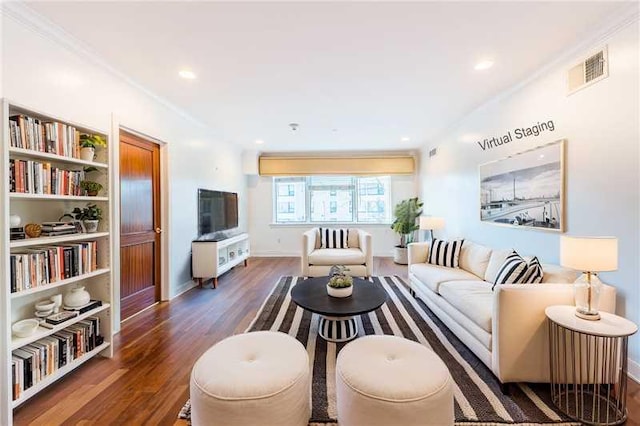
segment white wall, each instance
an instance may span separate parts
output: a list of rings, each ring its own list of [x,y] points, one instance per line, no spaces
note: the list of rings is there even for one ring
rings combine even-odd
[[[300,256],[302,251],[302,233],[314,226],[312,225],[276,225],[272,224],[274,220],[272,211],[273,199],[273,186],[271,177],[250,176],[248,180],[249,218],[249,230],[251,238],[252,256]],[[399,237],[390,229],[390,225],[356,225],[372,234],[374,256],[390,256],[394,247],[399,241]],[[392,207],[400,201],[417,195],[417,187],[414,176],[393,176],[391,185]]]
[[[559,254],[559,234],[508,228],[479,223],[479,188],[478,165],[566,137],[566,234],[581,236],[616,236],[619,240],[619,268],[617,272],[601,274],[603,281],[614,285],[618,292],[618,313],[639,323],[640,244],[639,131],[639,61],[638,24],[637,15],[634,22],[620,29],[606,40],[584,49],[551,69],[519,90],[485,105],[468,116],[445,136],[424,148],[424,154],[430,147],[439,146],[439,154],[431,159],[423,157],[421,173],[421,192],[429,213],[444,216],[447,222],[446,235],[460,236],[495,247],[513,248],[524,254],[535,254],[546,262],[558,263]],[[566,69],[606,42],[609,49],[609,77],[570,96],[566,95]],[[531,125],[544,120],[554,120],[555,131],[509,143],[484,152],[475,141],[503,134],[510,129]],[[632,360],[640,361],[640,338],[632,337],[630,353]],[[472,142],[461,142],[465,134]]]
[[[238,148],[222,141],[210,130],[168,104],[143,90],[90,58],[73,46],[75,42],[46,23],[25,13],[17,5],[19,13],[9,11],[5,17],[3,31],[4,50],[2,58],[4,95],[11,101],[48,114],[96,128],[110,130],[113,115],[121,124],[167,143],[169,188],[163,195],[168,196],[169,212],[169,228],[165,230],[169,248],[169,298],[185,288],[182,284],[190,282],[190,241],[197,236],[197,187],[239,192],[240,204],[240,227],[246,230],[247,216],[246,184],[241,171],[240,152]],[[186,83],[177,79],[176,84]]]

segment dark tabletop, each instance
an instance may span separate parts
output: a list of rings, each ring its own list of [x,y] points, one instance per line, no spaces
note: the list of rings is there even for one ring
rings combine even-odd
[[[353,292],[351,296],[343,298],[330,297],[327,293],[326,285],[330,277],[316,277],[299,282],[294,286],[291,292],[291,297],[294,302],[301,307],[315,313],[328,316],[352,316],[370,312],[384,304],[387,298],[387,293],[379,283],[375,283],[357,278],[353,278]]]

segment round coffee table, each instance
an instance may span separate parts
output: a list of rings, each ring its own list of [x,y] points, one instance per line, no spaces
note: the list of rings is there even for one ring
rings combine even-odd
[[[307,310],[320,315],[319,330],[319,335],[327,341],[336,342],[346,342],[356,337],[358,332],[357,322],[355,316],[373,311],[386,302],[388,294],[380,284],[357,278],[353,278],[353,292],[351,296],[344,298],[337,298],[328,295],[326,287],[329,277],[317,277],[305,280],[296,284],[291,291],[291,298],[299,306]]]

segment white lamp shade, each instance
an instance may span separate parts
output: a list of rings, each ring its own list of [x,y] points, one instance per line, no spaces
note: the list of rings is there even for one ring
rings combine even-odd
[[[445,223],[444,218],[436,217],[424,216],[419,217],[419,228],[422,230],[436,230],[445,228]]]
[[[570,268],[585,272],[593,272],[612,271],[617,270],[618,264],[618,242],[617,238],[611,237],[580,237],[562,236],[560,242],[560,265]]]

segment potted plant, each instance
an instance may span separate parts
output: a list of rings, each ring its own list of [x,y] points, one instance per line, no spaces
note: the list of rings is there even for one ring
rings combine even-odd
[[[352,295],[353,287],[353,278],[345,273],[348,269],[343,265],[336,265],[331,268],[330,274],[331,278],[327,284],[327,292],[329,296],[341,298],[347,297]]]
[[[106,147],[106,139],[100,135],[84,134],[80,134],[80,144],[81,148],[80,153],[81,159],[87,161],[93,161],[95,156],[95,147]]]
[[[400,244],[394,247],[394,262],[399,264],[408,265],[407,250],[407,245],[412,242],[415,231],[420,229],[416,222],[417,218],[422,214],[422,209],[423,203],[416,197],[401,201],[395,206],[394,213],[395,220],[390,228],[400,235]]]
[[[75,207],[72,212],[76,220],[82,220],[84,224],[85,228],[88,233],[96,232],[98,228],[99,222],[102,218],[102,209],[95,204],[89,203],[83,208]]]
[[[100,183],[92,181],[86,180],[84,180],[80,182],[80,187],[85,190],[88,196],[97,196],[99,191],[104,187],[100,184]]]

